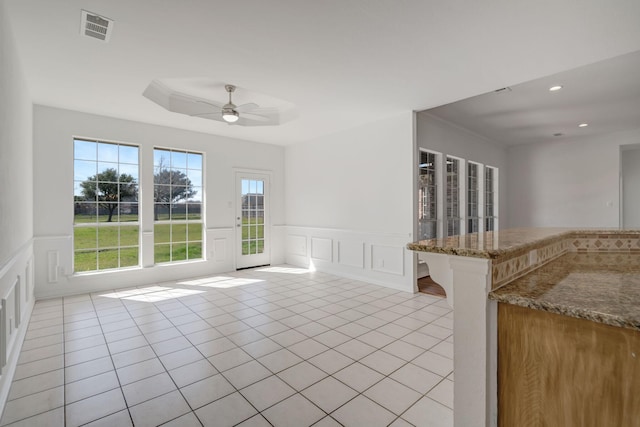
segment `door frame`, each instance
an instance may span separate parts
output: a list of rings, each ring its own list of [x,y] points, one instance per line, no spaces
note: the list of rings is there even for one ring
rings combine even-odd
[[[264,208],[265,213],[264,230],[264,252],[267,262],[258,264],[257,266],[271,263],[271,200],[271,182],[273,178],[273,172],[269,170],[242,168],[233,168],[234,186],[233,220],[234,236],[234,268],[252,268],[249,266],[238,266],[240,257],[242,234],[242,230],[237,221],[238,215],[241,209],[241,195],[240,180],[242,176],[266,178],[264,191],[265,195]]]

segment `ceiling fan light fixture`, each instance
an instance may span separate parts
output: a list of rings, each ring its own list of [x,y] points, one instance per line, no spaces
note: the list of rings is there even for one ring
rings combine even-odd
[[[222,119],[228,123],[232,123],[236,122],[239,118],[239,116],[238,112],[231,108],[224,108],[222,111]]]

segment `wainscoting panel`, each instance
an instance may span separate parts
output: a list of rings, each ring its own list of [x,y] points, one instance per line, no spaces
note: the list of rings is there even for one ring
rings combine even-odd
[[[52,250],[47,252],[47,279],[48,283],[58,283],[59,258],[59,251]]]
[[[409,292],[415,292],[414,274],[416,257],[406,249],[406,244],[412,240],[411,234],[392,234],[370,233],[348,230],[290,226],[285,226],[286,243],[286,262],[299,267],[310,268],[348,278],[359,280]],[[307,251],[307,241],[311,246],[311,251]]]
[[[311,257],[316,260],[324,261],[328,262],[332,262],[333,258],[333,241],[327,238],[311,237]]]
[[[287,255],[307,256],[307,237],[303,235],[299,235],[289,234],[287,237]]]
[[[28,326],[28,322],[34,303],[34,259],[33,255],[34,249],[33,240],[29,241],[19,248],[5,264],[0,266],[0,407],[4,407],[8,394],[22,344]]]
[[[338,263],[345,266],[363,269],[365,266],[364,262],[365,258],[365,243],[361,241],[342,240],[337,242],[338,250]]]
[[[377,245],[371,245],[371,262],[372,270],[387,273],[399,275],[404,275],[404,247]]]
[[[225,271],[230,271],[235,269],[234,249],[235,247],[235,234],[233,228],[208,228],[206,231],[206,249],[209,261],[213,262],[216,267],[216,270]]]

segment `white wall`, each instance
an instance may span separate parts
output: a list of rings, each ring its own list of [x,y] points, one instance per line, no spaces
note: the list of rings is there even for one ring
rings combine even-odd
[[[509,170],[508,205],[508,213],[511,225],[517,227],[530,226],[591,227],[618,227],[620,214],[619,182],[620,178],[620,146],[640,143],[640,129],[632,131],[622,132],[599,136],[584,137],[511,147],[508,151]]]
[[[11,27],[6,12],[4,2],[0,2],[0,266],[0,326],[2,326],[0,344],[0,408],[4,407],[11,381],[34,301],[32,262],[33,246],[32,239],[33,235],[32,134],[32,105],[16,49]]]
[[[413,240],[413,211],[414,207],[413,186],[413,113],[407,112],[393,117],[335,134],[287,147],[285,152],[286,174],[285,199],[287,230],[287,262],[305,266],[311,263],[318,269],[340,275],[364,280],[409,291],[413,290],[413,254],[405,250],[405,244]]]
[[[32,106],[15,47],[8,20],[4,11],[5,7],[3,3],[0,10],[1,15],[0,40],[0,185],[1,192],[0,203],[0,265],[2,265],[13,255],[15,251],[32,238],[32,214],[33,209],[32,184]]]
[[[640,228],[640,140],[638,144],[627,148],[622,146],[621,157],[622,195],[622,223],[624,228]]]
[[[498,205],[499,209],[497,214],[500,228],[508,228],[510,224],[507,208],[507,200],[508,196],[507,187],[508,164],[507,159],[507,149],[499,144],[477,135],[443,120],[423,112],[417,114],[417,147],[479,163],[489,166],[498,168]]]
[[[275,225],[272,230],[272,263],[284,262],[282,230],[284,219],[284,151],[282,147],[175,129],[42,106],[34,106],[34,166],[36,177],[34,185],[35,211],[34,226],[37,287],[36,292],[38,297],[84,292],[133,285],[137,285],[227,271],[234,269],[235,231],[235,185],[234,168],[267,170],[272,172],[271,187],[271,223]],[[72,275],[73,195],[73,136],[138,144],[140,148],[142,211],[141,219],[143,260],[147,267],[134,270],[88,274]],[[152,266],[153,227],[152,202],[153,168],[152,163],[154,146],[199,151],[205,153],[205,192],[206,260],[176,265]],[[53,265],[48,261],[52,253]],[[214,254],[213,247],[221,249]]]

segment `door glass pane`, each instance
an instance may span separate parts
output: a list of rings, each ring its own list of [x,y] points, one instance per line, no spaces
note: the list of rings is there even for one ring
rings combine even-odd
[[[242,255],[259,254],[264,252],[264,181],[260,180],[246,179],[242,179],[241,182],[241,206]]]

